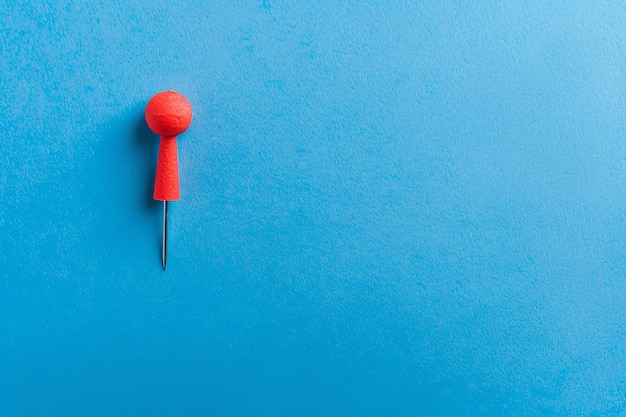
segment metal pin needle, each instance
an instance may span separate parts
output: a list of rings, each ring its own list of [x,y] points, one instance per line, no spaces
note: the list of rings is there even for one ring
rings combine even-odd
[[[162,254],[162,267],[164,271],[166,269],[167,255],[167,239],[168,217],[168,202],[166,199],[164,202],[163,231]]]

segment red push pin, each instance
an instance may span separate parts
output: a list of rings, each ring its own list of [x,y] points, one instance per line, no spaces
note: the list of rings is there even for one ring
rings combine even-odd
[[[162,263],[163,271],[166,267],[167,253],[167,230],[168,202],[180,199],[177,150],[176,136],[184,132],[189,126],[192,120],[192,109],[188,100],[179,93],[168,90],[159,93],[152,97],[148,103],[145,112],[145,119],[150,129],[160,137],[160,141],[153,198],[164,202],[163,232]]]

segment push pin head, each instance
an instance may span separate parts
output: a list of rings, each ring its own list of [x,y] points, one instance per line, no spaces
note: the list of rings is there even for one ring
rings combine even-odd
[[[146,121],[151,130],[158,135],[166,137],[176,136],[184,132],[190,126],[192,119],[192,109],[188,100],[180,94],[171,90],[167,90],[157,94],[150,99],[145,110],[145,115]]]
[[[166,201],[178,200],[180,196],[176,136],[184,132],[190,125],[192,118],[192,109],[188,100],[179,93],[168,90],[157,94],[150,99],[145,110],[145,119],[151,130],[161,137],[159,150],[153,198],[157,200]]]

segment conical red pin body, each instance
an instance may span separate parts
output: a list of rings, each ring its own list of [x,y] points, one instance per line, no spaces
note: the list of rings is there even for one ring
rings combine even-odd
[[[160,142],[156,171],[153,198],[156,200],[167,201],[180,200],[180,192],[178,168],[177,147],[176,137],[170,137],[162,136]]]

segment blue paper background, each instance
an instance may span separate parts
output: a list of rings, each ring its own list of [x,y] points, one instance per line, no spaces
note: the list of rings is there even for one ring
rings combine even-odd
[[[458,1],[190,1],[132,0],[124,2],[2,2],[0,15],[0,416],[626,416],[626,99],[626,5],[622,2]],[[165,274],[160,267],[161,206],[151,196],[158,141],[142,121],[146,100],[164,88],[185,93],[195,109],[194,123],[179,141],[182,200],[171,204],[171,257]]]

